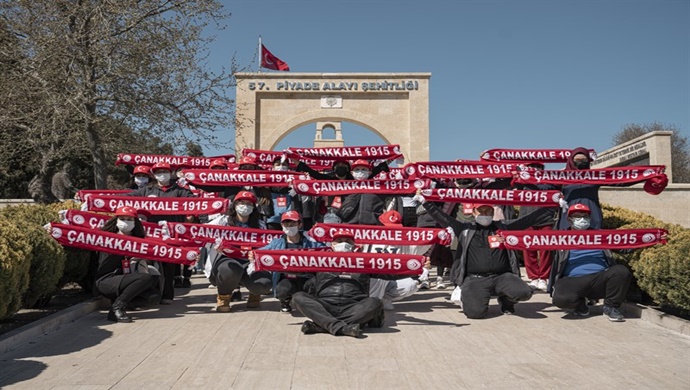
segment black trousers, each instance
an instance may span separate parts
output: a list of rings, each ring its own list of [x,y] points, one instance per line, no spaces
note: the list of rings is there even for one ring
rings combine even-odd
[[[212,275],[214,284],[217,286],[218,295],[228,295],[241,285],[247,288],[251,294],[258,295],[267,294],[272,288],[271,272],[266,271],[255,272],[248,276],[246,270],[249,262],[228,258],[223,258],[216,264],[215,269]]]
[[[304,292],[296,292],[292,298],[292,303],[302,314],[310,319],[316,324],[334,335],[347,324],[364,324],[379,316],[383,308],[383,304],[381,300],[377,298],[369,297],[357,302],[345,305],[332,305],[310,295]]]
[[[100,279],[96,283],[96,287],[101,294],[112,301],[119,300],[126,303],[130,302],[136,297],[150,288],[158,285],[158,276],[141,273],[134,273],[130,274],[126,274],[114,275]]]
[[[461,287],[461,297],[463,312],[469,318],[476,319],[485,317],[488,311],[489,303],[492,296],[503,296],[512,302],[527,301],[532,297],[532,291],[530,287],[515,274],[507,272],[502,274],[482,277],[467,275]]]
[[[172,300],[174,297],[174,283],[175,269],[180,265],[166,262],[161,262],[161,271],[163,278],[163,282],[162,299],[167,299]]]
[[[304,291],[304,284],[311,278],[300,277],[290,278],[283,274],[282,274],[280,279],[276,286],[276,296],[280,301],[284,301],[290,299],[295,293],[300,291]]]
[[[587,298],[596,299],[604,299],[604,305],[619,308],[622,304],[625,298],[632,279],[632,275],[628,268],[620,264],[616,264],[601,272],[595,274],[572,277],[564,277],[559,279],[554,286],[553,299],[553,304],[558,307],[564,309],[574,309],[583,303]]]

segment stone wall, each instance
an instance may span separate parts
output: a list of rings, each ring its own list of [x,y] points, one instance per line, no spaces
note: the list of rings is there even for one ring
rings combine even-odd
[[[650,195],[644,191],[641,184],[629,187],[601,187],[599,191],[600,201],[615,206],[621,207],[651,215],[665,222],[678,224],[686,228],[690,228],[690,184],[669,184],[667,188],[659,195]]]

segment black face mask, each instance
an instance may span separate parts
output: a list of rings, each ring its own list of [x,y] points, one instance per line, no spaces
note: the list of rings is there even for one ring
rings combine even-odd
[[[575,164],[576,168],[581,170],[584,169],[588,169],[590,168],[590,164],[589,161],[585,160],[580,160],[582,161],[574,161],[574,166]]]
[[[335,170],[335,174],[340,177],[345,177],[349,171],[349,170],[347,167],[343,166],[337,166]]]

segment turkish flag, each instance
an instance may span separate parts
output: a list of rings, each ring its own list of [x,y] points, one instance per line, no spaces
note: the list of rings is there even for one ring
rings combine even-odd
[[[261,67],[275,70],[284,71],[290,71],[288,64],[281,60],[270,52],[262,43],[261,48]]]

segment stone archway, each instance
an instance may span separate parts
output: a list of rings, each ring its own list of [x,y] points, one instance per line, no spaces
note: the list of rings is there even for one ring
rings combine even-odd
[[[239,153],[243,148],[262,149],[271,149],[292,131],[308,123],[334,121],[352,122],[368,129],[390,143],[399,144],[407,162],[429,161],[429,124],[428,91],[431,73],[281,73],[236,73],[236,149]]]

